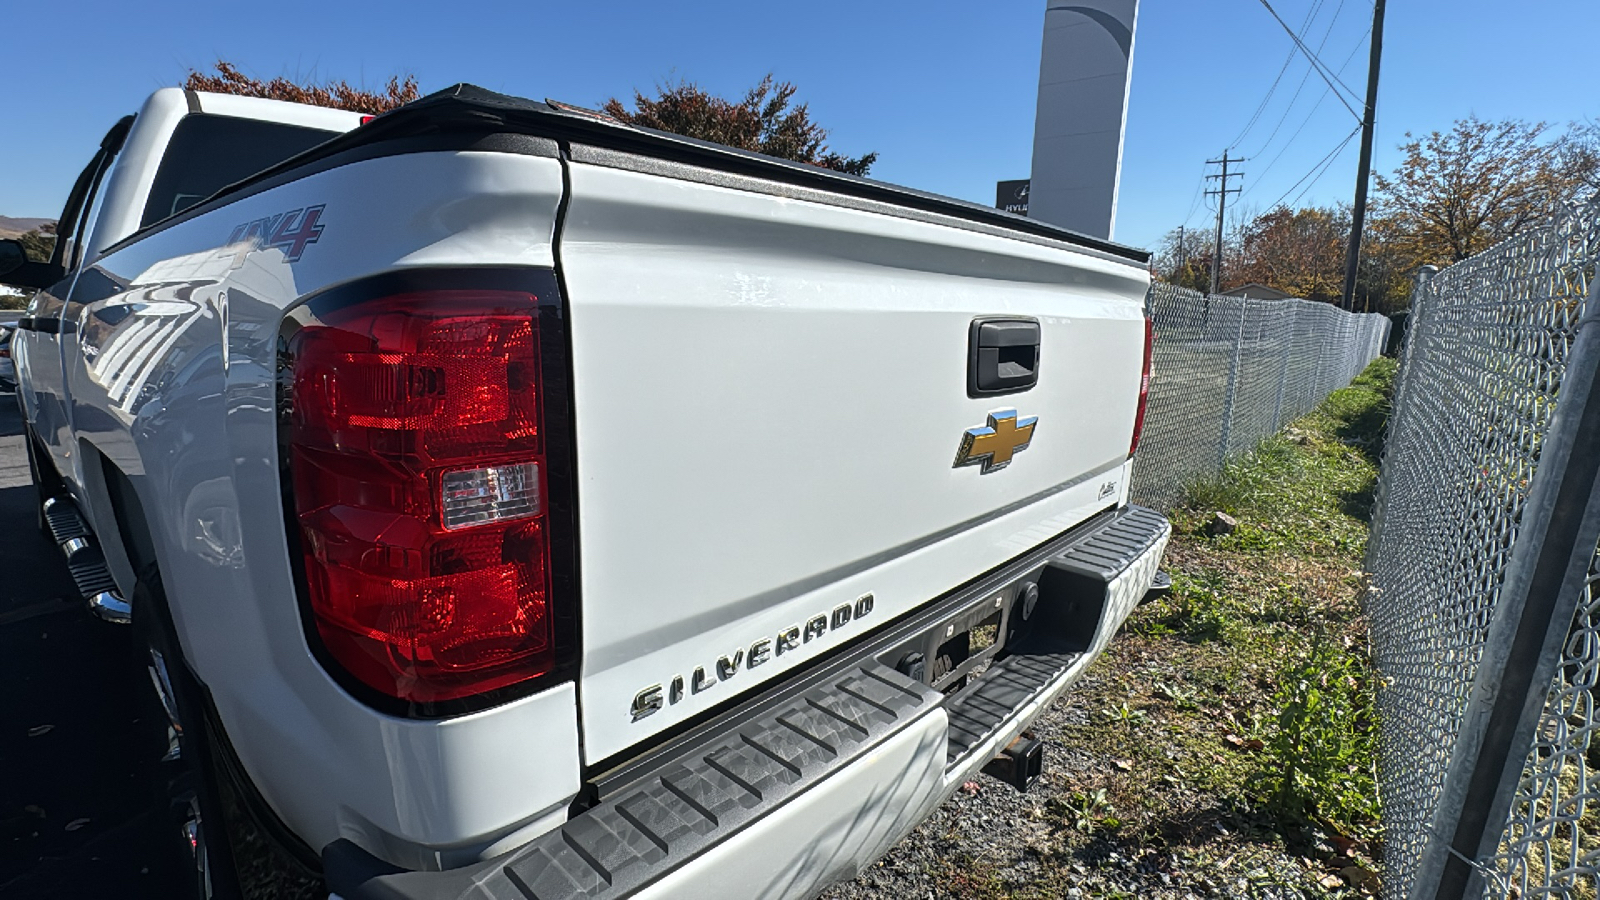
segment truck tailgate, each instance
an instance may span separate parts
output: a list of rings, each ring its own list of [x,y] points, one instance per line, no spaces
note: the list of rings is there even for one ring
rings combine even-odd
[[[574,161],[558,253],[570,310],[578,482],[582,655],[580,687],[585,754],[593,765],[760,685],[978,576],[1125,498],[1128,451],[1138,397],[1147,275],[1142,266],[1050,241],[1008,236],[856,203],[834,204],[772,193],[753,180],[692,178],[669,167]],[[968,393],[969,332],[975,317],[1035,318],[1040,326],[1039,382],[1021,394],[973,398]],[[991,413],[1015,409],[1021,423],[1036,416],[1031,442],[1005,467],[953,466],[967,430],[988,425]]]

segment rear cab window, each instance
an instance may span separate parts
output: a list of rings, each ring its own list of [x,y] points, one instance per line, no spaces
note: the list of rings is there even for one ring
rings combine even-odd
[[[140,220],[141,228],[183,211],[224,188],[336,137],[339,132],[252,119],[198,113],[185,116],[177,125],[163,155]]]

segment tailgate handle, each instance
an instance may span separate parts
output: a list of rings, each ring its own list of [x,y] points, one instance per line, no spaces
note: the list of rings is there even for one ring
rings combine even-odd
[[[968,389],[969,397],[986,397],[1025,391],[1037,384],[1040,353],[1040,325],[1036,319],[1018,318],[981,317],[972,321],[969,334]]]

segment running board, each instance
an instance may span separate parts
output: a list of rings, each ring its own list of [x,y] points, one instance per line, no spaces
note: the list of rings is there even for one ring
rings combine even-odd
[[[69,572],[79,592],[92,612],[100,619],[117,624],[131,623],[131,606],[120,594],[105,562],[104,556],[91,530],[73,500],[62,495],[45,500],[42,508],[45,520],[53,538],[64,554]]]

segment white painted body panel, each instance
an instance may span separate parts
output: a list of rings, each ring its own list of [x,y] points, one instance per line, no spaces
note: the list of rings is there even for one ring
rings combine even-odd
[[[1136,407],[1147,273],[1137,267],[1055,247],[891,216],[575,163],[561,258],[571,312],[584,606],[582,683],[586,758],[594,762],[727,700],[1016,557],[1117,501]],[[718,659],[869,593],[874,595],[873,619],[822,637],[635,722],[629,708],[637,691],[703,669],[710,675]],[[997,398],[967,398],[968,325],[979,315],[1036,316],[1042,325],[1040,383],[1026,392]],[[984,425],[988,411],[1012,407],[1039,420],[1031,445],[1002,470],[951,467],[965,428]]]

